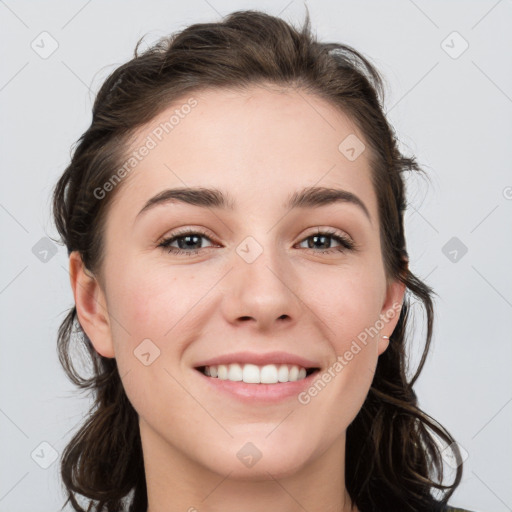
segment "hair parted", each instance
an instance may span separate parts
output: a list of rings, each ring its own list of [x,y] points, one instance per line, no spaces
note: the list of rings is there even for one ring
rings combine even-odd
[[[403,156],[399,151],[397,138],[384,113],[384,87],[379,73],[362,54],[344,44],[318,42],[312,33],[308,13],[302,28],[296,29],[283,20],[258,11],[238,11],[227,16],[221,22],[195,24],[158,42],[143,52],[136,46],[133,59],[117,68],[105,81],[94,101],[92,123],[78,141],[69,164],[56,185],[53,197],[53,211],[56,227],[69,253],[78,251],[87,269],[100,277],[103,256],[105,219],[114,196],[122,190],[122,183],[100,200],[93,192],[110,178],[126,156],[130,139],[136,130],[174,102],[203,89],[224,88],[242,89],[256,85],[274,85],[316,95],[348,115],[364,136],[370,152],[372,182],[377,196],[383,261],[388,278],[403,281],[407,289],[399,320],[386,351],[379,358],[373,382],[362,408],[347,430],[345,470],[346,486],[352,500],[362,512],[392,511],[417,512],[442,510],[462,478],[462,465],[458,465],[452,485],[444,485],[442,456],[436,437],[450,447],[459,461],[461,454],[448,431],[419,408],[413,387],[424,365],[430,346],[433,328],[433,291],[409,270],[404,227],[404,214],[406,207],[404,171],[422,171],[415,159]],[[78,512],[146,511],[147,506],[146,485],[137,413],[126,396],[115,360],[98,354],[80,325],[73,306],[58,330],[58,351],[61,364],[73,383],[92,392],[95,400],[87,419],[62,453],[61,475],[69,501]],[[423,305],[426,318],[426,342],[415,376],[408,378],[405,346],[411,294]],[[70,350],[84,350],[92,365],[90,376],[80,375],[73,363]],[[86,498],[89,504],[86,510],[77,502],[77,496]]]

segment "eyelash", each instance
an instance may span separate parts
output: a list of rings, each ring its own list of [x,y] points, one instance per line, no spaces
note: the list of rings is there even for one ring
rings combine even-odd
[[[191,230],[185,230],[173,233],[170,237],[164,239],[157,245],[167,252],[177,255],[183,255],[192,256],[197,254],[203,249],[208,249],[212,247],[207,247],[199,249],[195,249],[189,251],[170,246],[171,243],[181,238],[192,235],[199,235],[206,238],[213,243],[210,237],[207,233],[199,229]],[[308,236],[301,240],[299,244],[310,238],[317,236],[326,236],[340,243],[339,247],[332,248],[318,251],[311,248],[307,248],[304,250],[312,251],[316,253],[326,254],[334,252],[342,253],[346,251],[354,251],[356,248],[354,242],[347,237],[338,233],[336,230],[327,229],[321,230],[319,228],[319,231]]]

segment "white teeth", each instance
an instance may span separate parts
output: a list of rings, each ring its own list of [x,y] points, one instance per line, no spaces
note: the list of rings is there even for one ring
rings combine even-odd
[[[228,369],[226,365],[218,365],[218,378],[221,380],[226,380],[228,376]]]
[[[243,372],[242,367],[238,364],[230,364],[228,370],[228,375],[227,380],[234,381],[242,381],[243,377]]]
[[[292,379],[290,377],[290,372],[287,365],[280,365],[277,372],[277,377],[279,382],[287,382]]]
[[[235,382],[242,382],[257,384],[261,383],[266,384],[272,384],[290,382],[304,379],[307,373],[305,368],[294,365],[288,365],[284,364],[278,365],[271,364],[262,366],[258,366],[253,364],[243,364],[234,363],[227,365],[222,364],[218,365],[206,366],[204,370],[205,375],[222,380],[227,380]]]
[[[273,384],[278,382],[278,370],[276,365],[267,365],[262,367],[260,371],[260,383]]]
[[[246,383],[260,383],[260,372],[259,368],[255,365],[251,364],[245,364],[243,367],[243,381]]]

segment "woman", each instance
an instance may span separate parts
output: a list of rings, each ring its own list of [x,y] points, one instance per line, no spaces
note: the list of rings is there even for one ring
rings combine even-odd
[[[101,88],[94,105],[92,124],[80,139],[70,164],[54,190],[55,223],[70,255],[70,278],[76,304],[59,329],[59,356],[69,376],[78,386],[92,391],[96,401],[89,418],[62,453],[61,472],[71,505],[82,512],[78,497],[86,497],[89,510],[146,512],[264,510],[271,506],[278,511],[450,511],[446,503],[461,480],[462,464],[458,464],[451,485],[443,483],[442,449],[460,462],[460,453],[449,432],[419,408],[413,386],[425,361],[432,334],[433,313],[430,289],[409,271],[403,221],[405,206],[404,171],[421,171],[415,160],[400,154],[394,132],[382,113],[382,78],[365,58],[347,45],[318,43],[310,32],[309,17],[300,31],[281,20],[256,11],[235,12],[220,23],[196,24],[146,50],[113,72]],[[424,353],[416,374],[409,380],[405,370],[405,337],[411,293],[425,306],[428,327]],[[86,347],[93,376],[82,377],[72,363],[71,347]]]

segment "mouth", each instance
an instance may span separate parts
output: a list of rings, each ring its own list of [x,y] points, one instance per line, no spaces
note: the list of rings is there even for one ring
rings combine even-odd
[[[203,366],[196,367],[195,369],[211,379],[215,379],[233,382],[243,382],[247,384],[282,384],[300,381],[320,371],[319,367],[311,367],[307,368],[302,366],[290,364],[273,364],[259,365],[248,363],[231,363],[229,364],[223,364]]]
[[[321,370],[322,366],[319,359],[308,359],[300,355],[282,351],[278,351],[263,353],[246,352],[219,355],[213,358],[195,362],[192,368],[202,384],[206,393],[213,393],[210,397],[214,400],[233,399],[248,406],[252,406],[256,403],[263,405],[278,404],[283,401],[297,400],[297,396],[306,388],[312,384]]]

